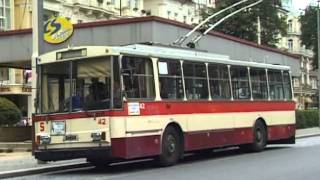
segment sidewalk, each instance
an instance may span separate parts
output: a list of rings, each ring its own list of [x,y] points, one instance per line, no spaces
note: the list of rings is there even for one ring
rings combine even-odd
[[[31,152],[26,152],[31,150],[31,142],[25,142],[17,143],[13,142],[7,143],[0,142],[0,178],[13,177],[18,175],[19,176],[25,175],[31,172],[34,173],[39,173],[48,172],[51,170],[63,169],[67,169],[73,167],[88,167],[91,165],[85,161],[87,159],[78,159],[62,161],[53,162],[49,162],[45,164],[38,164],[36,159],[32,156]],[[320,136],[320,128],[310,128],[306,129],[301,129],[296,131],[296,139],[316,136]]]
[[[320,136],[320,128],[318,127],[313,128],[301,129],[296,130],[296,137],[297,139],[302,138],[317,136]]]
[[[32,148],[32,144],[31,141],[28,141],[24,142],[0,142],[0,153],[7,152],[7,153],[14,152],[31,152]]]

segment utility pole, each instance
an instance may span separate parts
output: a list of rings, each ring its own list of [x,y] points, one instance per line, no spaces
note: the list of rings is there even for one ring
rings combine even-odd
[[[319,126],[320,128],[320,21],[319,23],[320,18],[319,14],[320,14],[319,10],[319,6],[320,0],[318,0],[317,3],[318,3],[317,6],[317,34],[318,46],[317,51],[318,55],[317,59],[318,63],[318,112]]]
[[[120,0],[120,6],[119,10],[120,14],[120,18],[122,15],[122,0]]]
[[[35,109],[36,91],[37,89],[36,84],[37,74],[36,70],[37,62],[36,64],[37,59],[43,52],[44,41],[43,38],[44,34],[43,11],[43,1],[41,0],[36,0],[32,1],[32,37],[33,41],[32,42],[32,55],[31,59],[32,79],[32,89],[31,104],[28,105],[31,106],[31,112],[35,114]]]
[[[257,42],[260,46],[261,44],[261,25],[260,16],[258,16],[257,19]]]

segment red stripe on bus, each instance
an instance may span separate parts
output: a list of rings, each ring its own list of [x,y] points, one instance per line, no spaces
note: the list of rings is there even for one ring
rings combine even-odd
[[[187,114],[212,113],[224,113],[245,112],[268,111],[294,111],[295,107],[295,103],[291,101],[282,102],[278,101],[230,101],[208,102],[201,102],[197,101],[191,102],[160,102],[140,102],[140,116],[155,115]],[[65,120],[83,118],[89,118],[107,116],[128,116],[128,105],[126,102],[124,105],[124,109],[120,110],[109,110],[99,111],[81,112],[77,112],[62,114],[38,115],[34,117],[34,121],[57,120]]]
[[[213,148],[231,146],[244,144],[248,144],[253,142],[253,135],[252,126],[247,128],[230,129],[222,130],[214,130],[208,131],[190,132],[184,133],[184,150],[187,151],[201,150],[202,149]],[[112,150],[112,156],[127,159],[151,156],[160,155],[161,143],[159,143],[161,139],[160,135],[153,136],[130,137],[124,138],[111,138]],[[268,141],[279,140],[283,140],[291,138],[295,136],[295,125],[290,124],[288,125],[283,125],[271,126],[267,127],[268,129]]]

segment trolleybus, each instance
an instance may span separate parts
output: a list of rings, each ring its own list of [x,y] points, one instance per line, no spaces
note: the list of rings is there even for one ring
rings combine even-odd
[[[202,51],[156,45],[138,44],[121,46],[88,46],[67,48],[47,53],[37,59],[37,85],[36,112],[33,117],[34,131],[34,141],[33,152],[36,159],[44,161],[53,161],[78,158],[85,158],[95,164],[111,162],[115,160],[125,160],[150,157],[157,159],[162,166],[174,165],[186,152],[232,146],[238,146],[243,149],[253,151],[262,151],[268,143],[282,143],[286,144],[295,142],[295,104],[293,100],[290,67],[236,60],[232,60],[227,56],[215,54]]]

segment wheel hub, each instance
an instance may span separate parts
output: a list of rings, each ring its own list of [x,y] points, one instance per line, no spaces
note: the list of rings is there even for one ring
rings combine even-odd
[[[170,154],[173,154],[174,153],[176,149],[176,145],[174,136],[173,135],[169,135],[167,139],[167,149]]]

